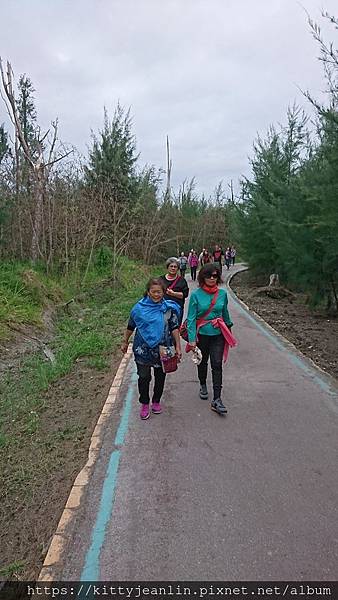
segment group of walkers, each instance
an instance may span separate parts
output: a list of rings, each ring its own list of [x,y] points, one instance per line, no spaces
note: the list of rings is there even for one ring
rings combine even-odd
[[[197,252],[193,249],[191,249],[187,257],[183,251],[179,258],[179,267],[181,276],[185,278],[186,271],[189,265],[191,278],[195,282],[197,275],[197,269],[199,265],[201,268],[207,264],[212,263],[218,264],[221,269],[221,271],[224,264],[229,271],[231,265],[235,265],[236,255],[236,250],[235,246],[228,246],[225,251],[217,244],[212,252],[205,248],[204,247],[198,256]]]
[[[217,245],[212,255],[204,248],[199,257],[193,249],[186,258],[183,252],[179,258],[171,257],[166,261],[167,272],[162,276],[149,279],[144,296],[132,308],[121,348],[122,352],[127,352],[130,337],[135,332],[133,343],[133,350],[138,376],[139,401],[141,404],[140,419],[148,419],[151,413],[159,415],[162,411],[161,401],[169,362],[180,362],[182,357],[181,336],[187,341],[186,352],[192,351],[197,366],[199,383],[199,397],[203,400],[208,400],[207,377],[209,357],[212,371],[213,394],[210,408],[222,416],[227,412],[221,398],[222,382],[222,362],[226,360],[228,348],[236,343],[231,333],[232,323],[228,310],[228,299],[226,290],[220,287],[222,280],[223,250]],[[189,288],[184,275],[189,264],[192,280],[196,279],[197,266],[201,267],[198,273],[198,288],[191,293],[186,321],[182,324],[185,301],[189,294]],[[153,368],[154,374],[154,386],[150,405],[150,385]]]

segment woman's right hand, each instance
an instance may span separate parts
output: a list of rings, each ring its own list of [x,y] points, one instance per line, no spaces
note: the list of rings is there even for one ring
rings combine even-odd
[[[128,344],[129,346],[128,342],[126,342],[124,341],[121,345],[120,349],[122,353],[126,353],[128,349]]]
[[[192,350],[195,350],[196,348],[196,342],[189,342],[189,344]]]

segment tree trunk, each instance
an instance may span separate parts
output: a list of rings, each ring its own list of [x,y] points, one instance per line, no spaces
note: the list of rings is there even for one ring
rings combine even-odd
[[[336,310],[338,313],[338,297],[337,292],[333,278],[332,278],[331,282],[333,294],[334,298],[335,298]]]
[[[32,243],[31,246],[31,260],[35,263],[40,255],[41,257],[40,242],[42,224],[43,210],[44,188],[44,183],[42,174],[40,169],[36,171],[35,184],[35,203],[33,221],[32,225],[33,229]]]
[[[270,275],[269,287],[279,287],[280,285],[279,279],[279,275],[276,273],[274,273]]]

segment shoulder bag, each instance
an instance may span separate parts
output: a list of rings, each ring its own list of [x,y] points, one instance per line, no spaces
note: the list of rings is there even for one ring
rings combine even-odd
[[[197,328],[197,332],[199,327],[199,322],[203,321],[211,311],[215,304],[218,296],[219,288],[215,293],[211,301],[211,303],[208,309],[196,322]],[[180,335],[184,341],[188,341],[187,319],[186,318],[182,324],[181,323],[180,330]]]

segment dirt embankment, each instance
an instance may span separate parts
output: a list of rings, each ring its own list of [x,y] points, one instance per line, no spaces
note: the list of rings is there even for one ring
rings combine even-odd
[[[231,282],[231,287],[238,297],[267,322],[271,326],[285,337],[322,369],[338,379],[338,315],[328,315],[321,311],[311,311],[306,302],[306,297],[302,294],[294,294],[288,298],[273,299],[267,295],[256,295],[257,289],[267,285],[268,281],[253,277],[248,270],[235,275]]]
[[[38,575],[76,475],[85,464],[91,435],[105,400],[121,357],[119,352],[110,359],[109,372],[100,372],[85,365],[80,359],[72,372],[61,379],[40,396],[41,408],[39,426],[27,440],[27,432],[22,430],[22,425],[13,423],[13,431],[19,443],[12,445],[10,449],[0,447],[0,462],[2,470],[2,482],[0,528],[0,545],[1,549],[0,572],[0,580],[9,579],[34,580]],[[7,351],[11,356],[7,364],[12,374],[19,373],[21,360],[27,359],[30,353],[37,349],[33,341],[26,339],[23,345],[21,337],[17,342],[20,353],[19,357],[13,357],[14,343]]]
[[[86,462],[91,436],[122,356],[119,347],[130,306],[142,295],[135,285],[131,290],[122,288],[117,298],[109,285],[96,286],[94,290],[89,289],[82,299],[72,305],[71,311],[60,310],[60,314],[45,314],[40,326],[11,323],[12,339],[0,340],[0,580],[34,580],[38,575],[75,478]]]

